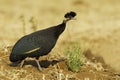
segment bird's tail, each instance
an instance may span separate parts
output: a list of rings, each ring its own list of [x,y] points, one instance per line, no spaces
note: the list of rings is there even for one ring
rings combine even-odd
[[[21,55],[19,55],[11,54],[9,58],[11,62],[14,62],[21,61],[25,58]]]
[[[69,12],[64,15],[65,19],[63,22],[65,23],[69,21],[69,20],[73,20],[76,15],[76,13],[72,11],[70,12]]]

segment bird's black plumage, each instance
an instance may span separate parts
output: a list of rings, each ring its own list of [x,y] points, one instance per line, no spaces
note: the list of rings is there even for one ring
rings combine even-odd
[[[61,33],[65,30],[67,20],[68,21],[72,19],[70,19],[71,17],[75,17],[76,15],[76,13],[74,12],[70,12],[69,14],[65,14],[68,16],[64,18],[69,18],[63,21],[62,23],[56,26],[55,26],[45,29],[37,31],[25,36],[18,40],[14,46],[10,55],[10,61],[13,62],[21,61],[25,59],[27,57],[35,57],[37,59],[41,56],[46,55],[50,52],[55,45]]]

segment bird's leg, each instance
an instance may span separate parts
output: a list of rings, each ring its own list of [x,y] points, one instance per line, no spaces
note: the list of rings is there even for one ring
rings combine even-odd
[[[22,68],[24,64],[25,60],[26,59],[22,60],[20,64],[20,68]]]
[[[35,58],[36,64],[37,62],[38,69],[41,73],[42,71],[42,69],[39,63],[39,60]]]

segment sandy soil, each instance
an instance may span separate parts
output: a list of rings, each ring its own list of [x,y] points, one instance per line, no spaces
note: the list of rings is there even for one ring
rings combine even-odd
[[[40,58],[40,62],[39,62],[42,68],[42,72],[40,72],[38,71],[36,61],[35,63],[34,59],[26,59],[25,63],[24,64],[23,68],[20,68],[20,66],[11,65],[11,61],[10,63],[8,56],[8,53],[2,52],[0,53],[4,55],[1,55],[0,58],[1,56],[0,63],[0,80],[120,80],[120,76],[119,73],[116,72],[110,68],[109,68],[103,64],[99,62],[97,62],[97,59],[94,59],[95,61],[90,60],[86,58],[85,59],[84,63],[81,67],[79,72],[73,72],[68,69],[67,63],[65,59],[64,60],[62,56],[54,55],[48,55]]]
[[[62,75],[62,79],[65,80],[67,76],[69,80],[75,80],[79,79],[84,80],[120,80],[119,76],[120,74],[120,48],[120,14],[120,8],[119,10],[120,5],[120,1],[118,0],[98,0],[100,1],[92,0],[58,0],[60,1],[55,0],[51,1],[47,0],[11,0],[13,1],[5,0],[0,0],[0,54],[0,78],[4,80],[11,80],[12,78],[16,80],[20,80],[24,78],[24,80],[30,80],[28,79],[34,80],[34,79],[38,80],[42,80],[42,78],[48,80],[56,80],[60,79],[60,75]],[[23,31],[23,27],[24,25],[26,34],[33,32],[32,28],[31,30],[32,25],[30,21],[31,18],[34,18],[35,23],[37,27],[37,30],[49,27],[55,25],[56,25],[62,22],[64,14],[67,12],[71,11],[71,10],[76,12],[77,13],[76,20],[72,21],[69,22],[65,31],[61,36],[52,52],[51,52],[49,57],[47,56],[43,57],[43,61],[41,58],[40,62],[43,66],[43,73],[39,73],[35,67],[36,67],[35,62],[30,60],[31,61],[26,62],[27,65],[24,66],[24,68],[14,67],[9,66],[10,62],[9,61],[9,57],[10,51],[5,47],[12,46],[13,46],[18,39],[24,35]],[[80,43],[80,44],[88,63],[90,60],[90,64],[86,63],[82,66],[81,70],[77,73],[74,73],[68,70],[66,65],[66,61],[57,62],[62,57],[58,57],[59,55],[63,57],[66,47],[71,46],[76,42]],[[100,65],[98,64],[102,65],[102,69],[99,70],[99,69],[93,66],[98,65]],[[47,65],[43,63],[47,61]],[[53,56],[57,56],[58,58],[57,58]],[[26,23],[23,25],[23,22]],[[48,58],[50,58],[50,62],[49,60]],[[29,65],[30,63],[32,66]]]

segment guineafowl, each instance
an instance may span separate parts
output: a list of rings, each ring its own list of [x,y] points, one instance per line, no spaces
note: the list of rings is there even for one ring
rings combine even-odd
[[[70,12],[65,14],[65,20],[63,20],[63,22],[61,24],[54,26],[51,27],[46,29],[40,30],[24,36],[18,40],[12,49],[12,51],[9,58],[10,58],[10,60],[12,63],[19,62],[21,63],[21,67],[23,66],[25,59],[25,58],[30,57],[35,58],[36,64],[37,62],[38,68],[41,72],[42,70],[42,69],[40,65],[38,60],[40,56],[42,56],[46,55],[52,50],[56,43],[61,33],[65,30],[66,24],[68,21],[74,19],[74,18],[76,15],[76,13],[72,11]]]

